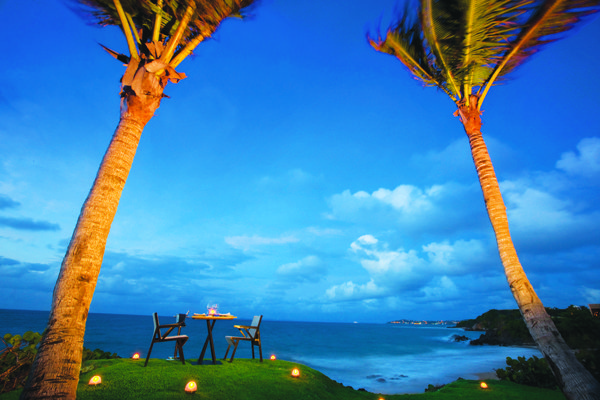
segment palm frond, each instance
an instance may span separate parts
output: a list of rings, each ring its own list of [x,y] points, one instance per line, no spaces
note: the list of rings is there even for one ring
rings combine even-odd
[[[462,78],[464,97],[468,99],[474,87],[481,87],[493,72],[493,68],[507,48],[510,40],[517,34],[517,23],[519,18],[524,12],[531,0],[495,0],[491,1],[463,0],[458,3],[462,17],[463,33],[462,37],[460,65],[457,74]]]
[[[600,0],[419,0],[418,20],[411,19],[416,7],[407,1],[398,23],[392,24],[385,39],[369,40],[376,50],[394,55],[406,66],[416,79],[420,80],[427,86],[436,86],[442,89],[456,102],[464,101],[467,105],[471,95],[477,96],[479,108],[491,86],[498,83],[505,76],[521,64],[544,45],[560,38],[561,34],[570,29],[583,18],[599,10]]]
[[[459,15],[456,14],[457,8],[450,2],[446,2],[438,0],[422,0],[419,16],[423,30],[424,37],[434,56],[441,72],[447,82],[449,91],[459,99],[461,98],[460,83],[459,78],[455,76],[456,69],[454,65],[458,57],[457,50],[460,46],[460,35],[456,34],[461,28]]]
[[[507,49],[498,60],[493,73],[485,83],[481,96],[481,103],[489,90],[498,78],[507,75],[524,62],[532,55],[538,51],[545,45],[561,38],[561,34],[569,30],[582,19],[600,9],[600,0],[545,0],[535,2],[526,19],[519,24],[519,33],[511,40]]]
[[[378,33],[376,40],[367,35],[370,45],[378,51],[392,55],[398,58],[415,78],[420,81],[426,86],[436,86],[448,94],[452,99],[456,101],[455,93],[447,87],[446,80],[442,75],[440,68],[434,63],[434,56],[428,47],[422,33],[422,28],[421,21],[416,14],[412,13],[407,2],[405,10],[400,20],[389,29],[384,40]]]
[[[169,48],[171,57],[184,52],[186,56],[190,54],[192,50],[190,43],[196,45],[213,34],[224,19],[231,16],[242,16],[255,0],[118,0],[125,14],[125,18],[119,16],[119,11],[115,4],[115,0],[71,0],[79,4],[82,13],[94,19],[96,23],[103,26],[110,25],[120,26],[126,36],[132,34],[138,44],[144,44],[139,51],[146,51],[145,46],[154,42],[160,41],[166,44],[177,34],[177,38],[172,43],[173,48]],[[188,14],[190,9],[194,10],[192,16]],[[130,43],[129,50],[133,51]],[[179,25],[184,21],[184,26]]]

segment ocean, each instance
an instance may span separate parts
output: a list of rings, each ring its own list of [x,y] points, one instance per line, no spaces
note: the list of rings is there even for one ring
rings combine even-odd
[[[538,350],[529,348],[490,346],[472,346],[465,342],[455,342],[451,340],[454,334],[464,335],[470,338],[478,338],[481,333],[464,331],[443,326],[413,326],[393,324],[364,324],[272,321],[265,314],[261,326],[261,336],[265,363],[272,353],[279,359],[302,363],[322,372],[333,380],[356,389],[363,388],[371,392],[388,394],[411,393],[422,393],[429,384],[439,385],[451,382],[460,377],[467,379],[478,379],[477,374],[487,372],[506,367],[506,357],[531,356],[542,356]],[[138,352],[145,358],[151,341],[153,324],[151,316],[91,313],[88,318],[84,346],[92,350],[99,348],[126,358]],[[46,325],[49,313],[42,311],[0,310],[0,334],[22,334],[28,330],[42,332]],[[190,337],[184,348],[185,359],[197,359],[207,334],[206,321],[187,319],[182,332]],[[227,346],[224,336],[240,334],[232,325],[249,324],[250,320],[236,319],[228,321],[217,321],[213,331],[217,359],[222,359]],[[174,345],[170,343],[157,343],[152,350],[151,358],[166,358],[173,355]],[[238,347],[236,358],[251,358],[250,345],[243,342]],[[160,323],[171,323],[175,321],[174,316],[161,316]],[[204,360],[211,358],[208,349]]]

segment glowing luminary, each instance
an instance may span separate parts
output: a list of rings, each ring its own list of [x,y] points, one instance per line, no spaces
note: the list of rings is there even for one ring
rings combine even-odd
[[[139,353],[135,353],[134,355],[133,353],[132,359],[137,360],[140,358],[140,354]]]
[[[185,392],[192,393],[196,392],[197,388],[197,386],[196,382],[192,381],[190,381],[186,384],[185,388]]]
[[[483,389],[487,389],[488,387],[488,386],[485,382],[481,382],[480,385],[481,388]]]
[[[213,316],[215,315],[217,310],[213,308],[210,308],[209,311],[209,316]]]
[[[271,355],[270,358],[270,360],[276,360],[276,356],[275,355]]]
[[[294,368],[291,373],[291,376],[296,378],[300,376],[300,372],[298,368]]]
[[[95,385],[93,386],[100,384],[102,381],[101,377],[97,375],[96,375],[92,377],[89,382],[89,385]]]

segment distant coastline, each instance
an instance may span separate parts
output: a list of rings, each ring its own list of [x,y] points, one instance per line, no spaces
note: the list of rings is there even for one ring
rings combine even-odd
[[[455,326],[462,321],[444,320],[432,320],[434,321],[426,320],[415,320],[403,319],[401,320],[388,321],[388,324],[411,325],[437,326],[450,326],[448,327]]]

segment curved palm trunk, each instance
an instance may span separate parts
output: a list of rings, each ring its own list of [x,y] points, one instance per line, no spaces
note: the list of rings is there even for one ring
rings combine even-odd
[[[83,342],[87,318],[101,266],[108,234],[144,128],[160,104],[163,88],[156,77],[142,70],[144,95],[136,96],[127,85],[123,90],[123,104],[120,121],[101,164],[95,180],[83,207],[63,261],[54,291],[49,321],[22,395],[20,399],[75,399],[82,358]],[[139,71],[137,64],[128,67]]]
[[[559,383],[561,390],[569,400],[579,399],[600,400],[600,385],[589,372],[579,362],[560,334],[531,285],[520,263],[510,234],[506,211],[492,163],[481,133],[481,120],[477,105],[477,97],[472,96],[470,106],[460,105],[458,112],[469,139],[472,155],[480,182],[488,214],[495,233],[500,256],[510,288],[529,331],[547,361]]]

